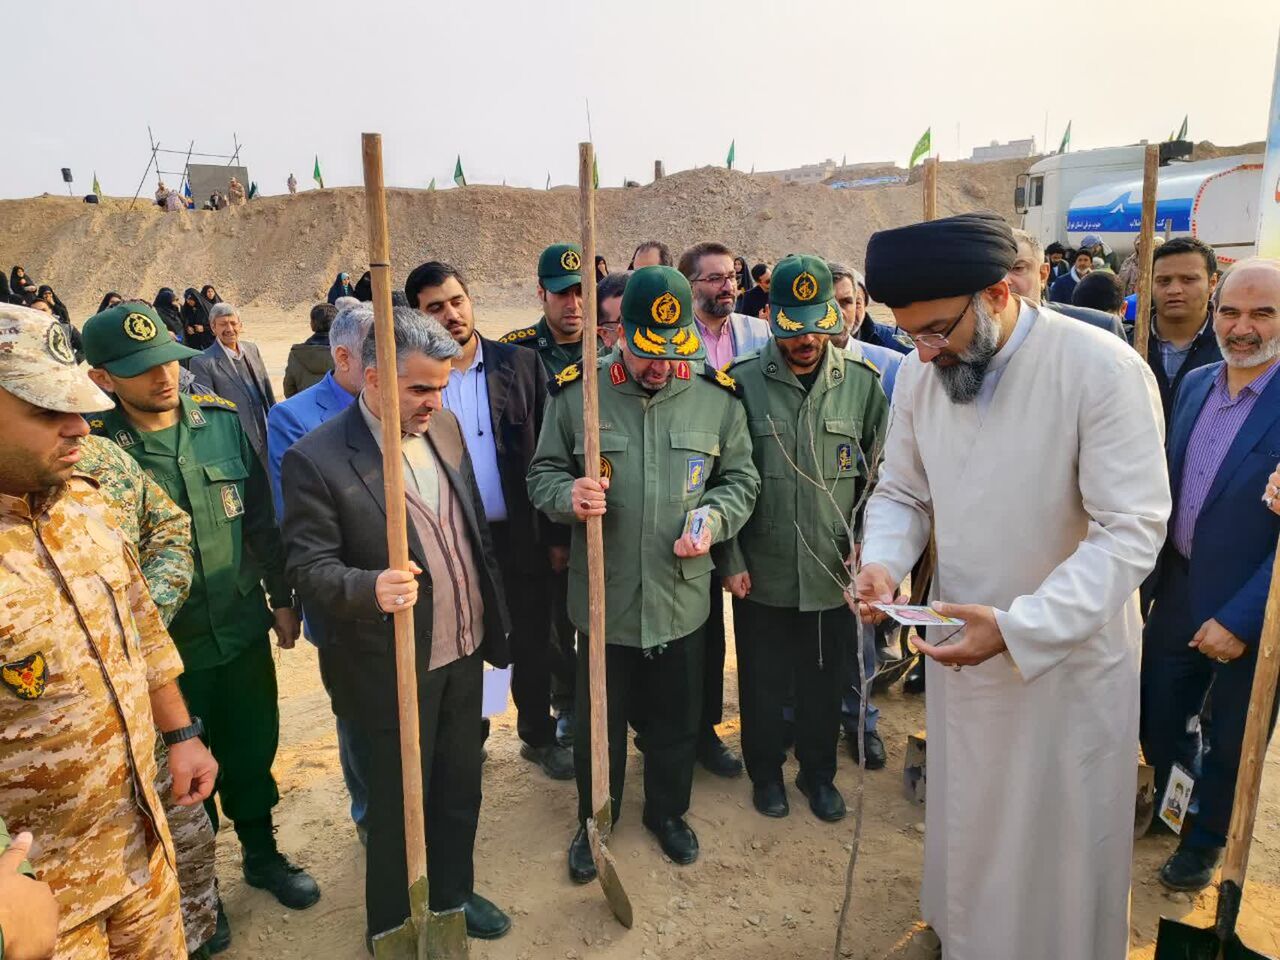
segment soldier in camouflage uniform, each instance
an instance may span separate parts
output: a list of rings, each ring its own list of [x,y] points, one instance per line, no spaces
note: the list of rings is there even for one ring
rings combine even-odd
[[[61,912],[56,956],[61,960],[171,960],[186,953],[171,838],[155,788],[154,728],[165,731],[178,799],[197,805],[211,793],[218,767],[199,738],[200,726],[189,716],[176,682],[183,665],[151,599],[136,558],[117,530],[103,518],[108,508],[95,480],[79,470],[82,440],[89,428],[79,414],[103,409],[111,402],[78,369],[62,328],[44,314],[8,305],[0,308],[0,479],[0,807],[13,830],[37,832],[42,841],[34,866],[57,896]]]
[[[138,551],[141,570],[164,624],[168,625],[188,595],[193,571],[190,519],[138,465],[109,439],[91,435],[82,439],[80,470],[96,478],[109,506],[108,518]],[[155,739],[158,771],[156,789],[163,802],[175,848],[187,950],[194,954],[214,935],[217,909],[217,891],[214,865],[215,835],[203,805],[181,806],[171,801],[172,778],[168,765],[168,752],[161,737]],[[101,418],[89,417],[90,428],[102,427]]]

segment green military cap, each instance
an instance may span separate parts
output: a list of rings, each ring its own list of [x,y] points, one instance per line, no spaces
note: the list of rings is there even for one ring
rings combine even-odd
[[[790,255],[774,267],[769,294],[771,326],[775,337],[782,339],[807,334],[829,335],[840,330],[841,318],[833,293],[833,281],[829,267],[823,259],[807,255]]]
[[[538,269],[539,282],[543,288],[551,292],[559,293],[581,283],[582,251],[578,244],[555,244],[545,249],[539,258]]]
[[[200,356],[199,351],[188,348],[177,342],[152,307],[136,302],[125,302],[94,315],[85,322],[82,333],[85,358],[90,366],[104,368],[112,375],[122,377],[137,376],[160,364]]]
[[[688,281],[678,270],[664,266],[648,266],[634,271],[628,281],[621,303],[621,322],[630,353],[645,359],[695,360],[704,358],[705,352],[694,323],[692,292]]]

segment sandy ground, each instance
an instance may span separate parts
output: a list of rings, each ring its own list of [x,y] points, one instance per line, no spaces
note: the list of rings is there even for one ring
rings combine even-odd
[[[565,854],[575,826],[575,786],[551,781],[519,756],[512,708],[492,723],[476,859],[477,888],[511,913],[515,927],[503,940],[472,945],[475,960],[533,960],[539,958],[810,958],[831,955],[853,819],[832,826],[816,821],[793,786],[794,760],[786,771],[793,812],[785,821],[767,820],[751,809],[748,780],[722,781],[698,769],[689,819],[701,839],[699,862],[683,869],[668,863],[640,823],[639,759],[632,751],[622,818],[610,844],[637,914],[635,928],[627,932],[614,921],[597,886],[574,887],[566,876]],[[320,683],[314,650],[302,642],[296,650],[279,654],[282,733],[276,772],[283,797],[276,816],[281,848],[311,871],[324,890],[320,903],[304,913],[292,913],[240,880],[237,844],[229,830],[219,840],[219,875],[235,938],[228,959],[364,958],[363,853],[350,820],[328,699]],[[923,844],[923,808],[905,798],[900,781],[906,737],[923,726],[923,702],[896,689],[881,697],[880,728],[889,752],[888,768],[865,775],[866,818],[846,943],[849,957],[906,959],[923,956],[909,941],[919,925],[918,900]],[[1241,927],[1247,944],[1280,955],[1280,740],[1269,754]],[[1138,840],[1135,852],[1130,958],[1152,958],[1159,916],[1173,916],[1201,926],[1211,925],[1215,901],[1212,891],[1197,897],[1165,893],[1154,874],[1176,842],[1166,835]],[[290,342],[305,338],[305,317],[246,310],[247,336],[258,341],[278,377]],[[726,707],[722,735],[738,749],[737,672],[731,643],[725,679]],[[479,309],[483,331],[492,335],[537,319],[537,310]],[[852,807],[859,774],[844,752],[837,783]],[[1036,864],[1009,864],[1032,881]]]

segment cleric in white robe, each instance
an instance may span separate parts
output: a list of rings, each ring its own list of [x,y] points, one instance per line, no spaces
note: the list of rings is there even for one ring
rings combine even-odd
[[[1076,320],[1019,300],[1004,278],[1017,252],[1008,224],[993,214],[973,214],[876,233],[867,250],[869,294],[892,308],[898,325],[918,346],[901,365],[878,485],[868,503],[857,594],[861,601],[891,600],[934,533],[938,564],[931,595],[942,611],[966,620],[964,631],[942,643],[951,628],[931,628],[927,653],[928,785],[922,915],[941,939],[943,960],[1125,960],[1129,938],[1129,894],[1137,762],[1141,627],[1136,590],[1155,565],[1170,511],[1160,398],[1148,365],[1124,341]]]

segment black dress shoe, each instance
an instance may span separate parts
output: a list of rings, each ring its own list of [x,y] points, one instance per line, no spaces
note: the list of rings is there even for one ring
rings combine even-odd
[[[696,835],[682,817],[668,817],[657,819],[645,817],[644,824],[657,838],[664,853],[676,864],[685,865],[693,863],[699,855],[699,847]]]
[[[509,917],[493,903],[479,894],[473,893],[463,906],[468,937],[489,940],[502,937],[510,930],[512,923]]]
[[[1190,846],[1184,844],[1179,846],[1162,867],[1159,873],[1161,883],[1172,890],[1191,892],[1198,891],[1210,885],[1222,853],[1220,848]]]
[[[571,749],[574,741],[574,728],[575,718],[573,712],[567,710],[561,712],[556,721],[556,731],[555,735],[556,741],[560,746]]]
[[[828,779],[812,783],[801,772],[796,779],[796,786],[808,798],[811,811],[820,819],[827,822],[835,822],[844,818],[846,811],[845,803],[840,793]]]
[[[577,884],[587,884],[597,877],[597,870],[594,863],[586,830],[584,826],[580,826],[572,842],[568,852],[568,868],[571,881]]]
[[[911,668],[904,677],[903,686],[904,693],[916,695],[925,693],[925,671],[923,655],[918,655],[916,663]]]
[[[243,872],[246,882],[251,886],[269,891],[281,904],[290,909],[301,910],[314,905],[320,897],[320,891],[316,882],[306,871],[290,862],[282,854],[276,853],[244,857]]]
[[[220,897],[217,902],[215,933],[206,942],[203,946],[209,954],[217,954],[225,951],[231,946],[231,929]]]
[[[883,768],[887,761],[887,754],[882,740],[876,731],[864,731],[863,744],[864,750],[859,752],[857,736],[855,731],[847,734],[846,739],[849,752],[855,763],[860,763],[864,752],[866,757],[866,770],[878,770]]]
[[[520,755],[539,766],[548,777],[554,780],[573,780],[575,775],[574,763],[571,751],[555,743],[548,744],[539,748],[526,743],[521,746]]]
[[[786,817],[789,813],[789,805],[783,783],[779,780],[753,785],[752,794],[752,800],[756,810],[767,817],[778,818]]]
[[[700,736],[696,752],[697,760],[707,770],[715,775],[727,778],[733,778],[742,774],[744,768],[741,760],[732,753],[712,728]]]

